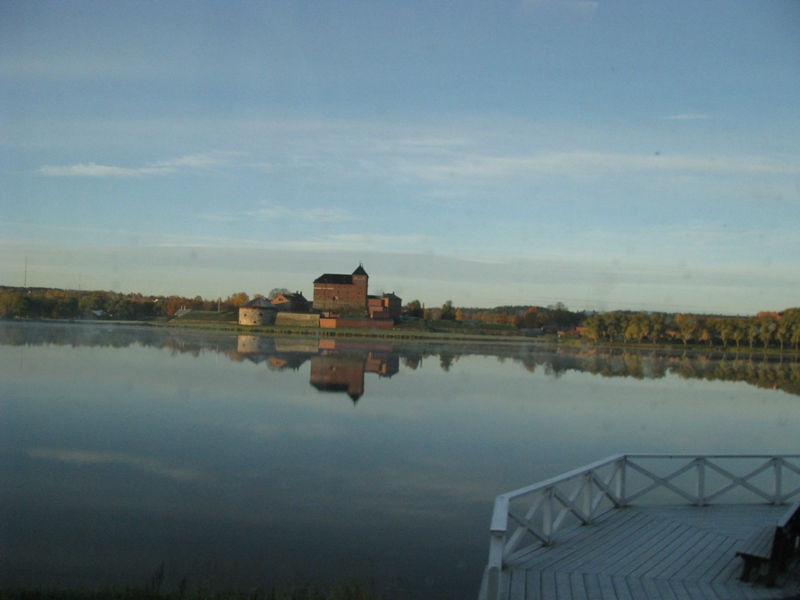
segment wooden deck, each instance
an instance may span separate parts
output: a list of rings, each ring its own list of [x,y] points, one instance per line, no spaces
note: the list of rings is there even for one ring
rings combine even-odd
[[[759,527],[775,523],[786,510],[786,506],[763,504],[679,506],[632,506],[611,510],[588,525],[575,526],[561,532],[556,543],[532,548],[507,559],[500,582],[499,598],[510,600],[616,599],[649,600],[786,598],[800,594],[800,567],[796,564],[780,578],[776,587],[768,588],[761,582],[741,582],[742,559],[735,556],[737,546]]]
[[[489,555],[479,595],[480,600],[577,599],[714,599],[787,598],[800,595],[800,561],[796,560],[771,589],[762,581],[740,582],[743,560],[735,555],[750,535],[762,527],[775,525],[800,495],[800,455],[703,455],[619,454],[496,497],[490,527]]]

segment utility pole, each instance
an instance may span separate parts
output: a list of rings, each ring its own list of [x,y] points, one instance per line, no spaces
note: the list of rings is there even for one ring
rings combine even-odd
[[[24,279],[24,288],[27,289],[27,268],[28,258],[26,255],[25,260]]]

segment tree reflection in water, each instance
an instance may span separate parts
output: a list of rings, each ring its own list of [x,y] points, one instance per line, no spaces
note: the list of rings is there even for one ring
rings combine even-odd
[[[218,352],[237,362],[265,363],[272,370],[297,370],[307,362],[311,362],[310,384],[320,390],[346,392],[355,402],[364,392],[364,373],[371,373],[388,378],[399,372],[399,364],[416,371],[428,357],[436,361],[445,373],[463,356],[476,355],[513,360],[532,373],[541,367],[548,376],[558,378],[571,371],[589,373],[603,377],[622,377],[640,379],[657,379],[673,374],[685,379],[744,382],[761,388],[781,390],[789,394],[800,395],[800,355],[793,353],[768,354],[750,351],[700,352],[669,350],[555,346],[528,341],[517,343],[464,343],[357,340],[298,336],[282,337],[225,334],[154,327],[28,323],[7,322],[0,325],[0,345],[35,345],[123,347],[134,345],[169,349],[172,353],[198,355],[209,352]]]

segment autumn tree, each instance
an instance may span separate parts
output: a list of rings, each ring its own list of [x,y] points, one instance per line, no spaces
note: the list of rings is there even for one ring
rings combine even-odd
[[[678,335],[683,342],[685,347],[694,338],[697,331],[699,323],[695,316],[688,314],[677,314],[674,320],[674,324],[677,330]]]
[[[584,323],[585,331],[585,336],[598,343],[605,335],[605,329],[602,317],[601,315],[596,314],[587,318]]]
[[[226,306],[226,310],[234,310],[236,309],[250,300],[250,298],[248,294],[244,292],[239,292],[233,294],[229,296],[223,301]]]

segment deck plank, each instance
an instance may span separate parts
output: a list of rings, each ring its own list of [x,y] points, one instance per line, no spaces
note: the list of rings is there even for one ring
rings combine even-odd
[[[509,600],[535,600],[541,598],[561,600],[719,600],[726,599],[755,600],[784,597],[800,592],[800,568],[783,578],[783,588],[771,588],[740,581],[741,559],[735,556],[736,549],[754,529],[780,517],[785,508],[767,505],[687,507],[629,507],[613,510],[590,525],[573,527],[559,532],[554,545],[534,547],[518,553],[504,572],[503,589]]]

